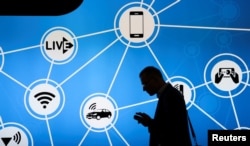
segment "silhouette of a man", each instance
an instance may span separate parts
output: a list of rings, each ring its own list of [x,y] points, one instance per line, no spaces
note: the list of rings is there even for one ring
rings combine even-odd
[[[157,95],[158,101],[157,106],[155,112],[154,118],[152,118],[147,114],[142,112],[138,112],[134,115],[134,119],[136,120],[144,126],[147,127],[150,135],[149,146],[167,146],[171,145],[178,146],[191,146],[191,141],[189,131],[187,112],[184,98],[182,94],[175,88],[169,83],[165,82],[161,73],[158,69],[152,66],[148,66],[141,71],[139,75],[143,88],[143,90],[147,92],[150,96]]]

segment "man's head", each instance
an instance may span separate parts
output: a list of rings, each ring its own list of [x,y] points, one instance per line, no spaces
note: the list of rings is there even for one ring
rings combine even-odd
[[[140,72],[139,77],[140,77],[143,88],[143,91],[145,91],[151,96],[157,93],[161,87],[165,84],[165,80],[164,82],[163,77],[159,69],[156,68],[152,66],[148,66],[146,67]]]

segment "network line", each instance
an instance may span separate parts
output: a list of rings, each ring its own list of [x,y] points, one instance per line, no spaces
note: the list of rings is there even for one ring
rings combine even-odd
[[[86,138],[88,134],[91,130],[92,127],[88,128],[88,129],[86,133],[85,133],[83,137],[78,146],[81,146],[84,141]]]
[[[4,125],[1,115],[0,118],[0,128],[1,126],[3,130],[4,129]]]
[[[50,77],[52,70],[52,69],[54,65],[54,60],[52,60],[49,68],[48,74],[46,80],[46,85],[49,81]]]
[[[115,126],[111,123],[113,128],[123,141],[125,143],[126,143],[127,146],[129,146],[128,142],[126,140],[121,134]]]
[[[193,106],[194,106],[205,115],[219,126],[223,129],[225,130],[228,128],[226,128],[214,118],[205,111],[195,103],[192,101],[191,102]]]
[[[141,105],[146,104],[153,102],[159,101],[158,100],[158,98],[154,99],[153,99],[141,102],[129,105],[121,107],[120,107],[114,110],[120,110],[129,108]]]
[[[116,28],[113,28],[115,29],[110,29],[96,32],[84,35],[82,35],[74,38],[77,39],[84,38],[93,36],[106,33],[113,32],[120,29]]]
[[[148,9],[152,8],[153,3],[154,5],[155,0],[151,0],[153,1],[149,4],[149,6],[147,10],[150,10]],[[142,0],[141,6],[142,6],[143,2]]]
[[[153,15],[154,16],[158,15],[168,9],[180,2],[182,0],[176,0],[176,1],[162,9]]]
[[[241,81],[241,83],[247,86],[250,86],[250,84],[245,82]]]
[[[234,111],[234,115],[237,123],[237,126],[240,127],[239,121],[235,107],[235,106],[232,95],[231,96],[231,92],[229,92],[229,95],[233,111]],[[218,122],[207,113],[203,110],[201,109],[203,108],[201,108],[192,101],[189,102],[193,102],[191,103],[203,113],[206,115],[216,123],[220,126],[224,129],[221,124],[218,124]],[[197,89],[197,87],[201,87],[208,84],[209,83],[204,83],[204,84],[194,87],[194,89]],[[212,81],[209,82],[212,83]]]
[[[0,53],[0,55],[3,55],[15,53],[25,51],[32,49],[34,49],[40,47],[40,45],[36,45],[34,46],[27,47],[25,48],[17,49],[9,51],[4,51]],[[28,88],[28,87],[13,77],[11,76],[7,73],[2,70],[4,69],[0,70],[0,72],[11,80],[18,84],[19,85],[23,87],[27,90],[31,90],[29,89]]]
[[[171,28],[181,28],[196,29],[201,29],[216,30],[222,30],[237,31],[250,31],[250,28],[240,28],[224,27],[216,27],[200,26],[193,26],[189,25],[191,26],[185,25],[171,25],[163,24],[159,24],[155,26],[157,26]]]
[[[129,44],[131,43],[129,43],[126,48],[123,54],[118,66],[114,76],[108,90],[106,96],[109,95],[109,94],[114,83],[119,71],[122,64],[128,51],[129,48]]]
[[[63,84],[73,77],[79,72],[83,69],[89,64],[93,61],[98,57],[104,53],[106,51],[112,46],[120,39],[118,38],[116,39],[107,46],[93,57],[79,68],[74,72],[70,75],[64,80],[59,84],[58,85],[58,86],[62,86],[62,84]]]
[[[23,87],[27,90],[31,90],[29,89],[28,88],[28,87],[13,77],[1,70],[0,71],[1,73],[10,79],[15,82],[19,85]]]
[[[240,127],[240,125],[237,112],[236,111],[235,105],[233,99],[232,94],[231,96],[231,92],[229,92],[229,95],[232,107],[235,118],[236,122],[238,127]]]
[[[206,86],[210,83],[212,83],[212,81],[205,83],[192,87],[191,90],[193,90]]]
[[[54,146],[53,139],[51,132],[51,130],[48,117],[47,116],[46,114],[45,117],[47,127],[50,140],[51,146]]]
[[[145,43],[149,50],[151,54],[155,60],[156,62],[159,66],[163,73],[167,79],[168,81],[169,78],[167,74],[163,68],[161,64],[153,51],[150,46],[147,42],[146,40]]]
[[[105,126],[105,132],[107,136],[108,142],[109,140],[109,145],[112,146],[112,142],[109,134],[107,129],[106,128]]]
[[[126,140],[115,126],[115,124],[114,126],[112,122],[111,125],[111,126],[122,140],[123,140],[124,143],[126,143],[126,145],[129,145],[127,141]],[[85,140],[92,128],[91,126],[89,129],[88,127],[88,129],[84,135],[81,141],[78,146],[81,146]],[[107,138],[109,142],[110,145],[112,146],[112,142],[110,137],[108,133],[108,129],[105,128],[105,132],[107,136]]]
[[[0,55],[4,55],[8,54],[15,53],[23,51],[26,51],[31,49],[40,48],[41,45],[34,45],[36,46],[31,46],[24,48],[17,49],[8,51],[4,51],[0,53]]]

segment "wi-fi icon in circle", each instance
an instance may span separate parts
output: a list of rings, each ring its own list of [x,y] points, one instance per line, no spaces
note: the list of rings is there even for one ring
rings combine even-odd
[[[53,100],[54,97],[55,99],[55,95],[53,93],[47,92],[40,92],[36,94],[35,93],[34,98],[35,98],[42,104],[44,109],[46,109],[48,104]]]

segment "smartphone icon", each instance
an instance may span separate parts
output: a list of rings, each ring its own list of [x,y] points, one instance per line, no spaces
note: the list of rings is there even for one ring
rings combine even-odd
[[[143,38],[144,34],[144,18],[143,11],[130,11],[129,20],[129,28],[130,38]]]

